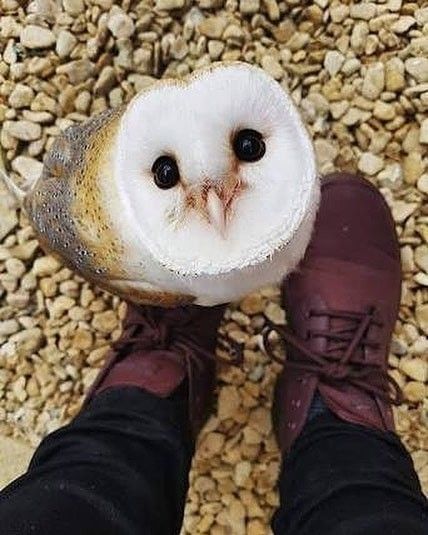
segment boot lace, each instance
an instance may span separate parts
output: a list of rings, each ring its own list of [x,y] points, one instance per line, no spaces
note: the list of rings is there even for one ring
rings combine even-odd
[[[126,322],[121,338],[112,344],[113,351],[117,354],[125,356],[130,349],[150,349],[171,350],[170,357],[178,360],[185,365],[188,378],[188,389],[189,399],[193,398],[193,379],[195,371],[203,369],[205,359],[226,364],[239,366],[243,360],[243,345],[225,335],[219,335],[217,340],[218,346],[229,353],[230,358],[224,358],[217,355],[215,351],[210,351],[204,348],[197,340],[197,336],[192,335],[187,328],[192,322],[195,316],[194,312],[189,308],[185,307],[166,312],[152,307],[145,310],[144,314],[132,315]]]
[[[288,328],[274,323],[266,317],[267,326],[263,333],[263,342],[266,353],[273,359],[287,368],[296,369],[314,374],[327,383],[337,382],[345,380],[349,383],[373,395],[397,405],[404,401],[401,389],[397,383],[380,364],[369,362],[359,362],[353,359],[358,349],[369,347],[376,349],[380,344],[368,339],[368,331],[372,325],[381,327],[382,323],[376,319],[376,312],[375,307],[370,307],[364,312],[336,310],[319,310],[313,309],[309,311],[308,317],[326,317],[330,320],[340,320],[337,326],[330,326],[329,330],[308,328],[308,338],[317,337],[323,337],[327,342],[325,351],[321,352],[311,349],[303,339],[297,336]],[[269,337],[272,332],[276,332],[285,343],[299,352],[307,360],[295,360],[290,356],[284,360],[276,355]]]

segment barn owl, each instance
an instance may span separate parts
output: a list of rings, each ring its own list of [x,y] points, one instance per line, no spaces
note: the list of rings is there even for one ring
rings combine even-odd
[[[180,80],[162,80],[136,95],[128,105],[101,113],[83,124],[68,128],[56,141],[45,159],[42,175],[25,192],[11,184],[45,248],[61,257],[67,265],[98,285],[129,300],[139,303],[169,306],[191,303],[208,306],[234,300],[259,287],[276,281],[296,267],[308,244],[319,199],[319,184],[311,140],[290,97],[279,84],[260,68],[237,62],[216,64]]]

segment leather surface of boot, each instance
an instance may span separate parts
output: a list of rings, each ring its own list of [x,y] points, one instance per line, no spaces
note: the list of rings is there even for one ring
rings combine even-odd
[[[277,382],[273,410],[274,425],[280,446],[284,451],[288,450],[304,426],[312,400],[317,391],[328,408],[337,416],[346,421],[382,430],[394,430],[391,401],[400,401],[400,389],[387,372],[387,360],[392,333],[398,313],[401,289],[401,274],[400,251],[393,221],[389,208],[378,190],[363,178],[345,172],[327,176],[322,183],[321,201],[310,245],[298,269],[282,282],[282,297],[287,316],[288,326],[284,328],[270,324],[264,335],[266,350],[273,356],[269,335],[274,329],[285,342],[286,352],[284,367]]]
[[[222,305],[212,307],[188,306],[169,309],[128,304],[127,314],[123,324],[123,332],[121,338],[114,343],[107,357],[106,363],[87,396],[87,402],[100,392],[113,387],[136,386],[158,397],[166,398],[173,394],[185,382],[189,401],[189,415],[191,428],[194,435],[198,433],[209,414],[211,408],[215,386],[216,362],[215,350],[217,339],[217,331],[226,307]]]

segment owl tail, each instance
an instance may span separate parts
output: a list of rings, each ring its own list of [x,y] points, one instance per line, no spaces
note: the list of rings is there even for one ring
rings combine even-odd
[[[10,192],[15,198],[22,207],[24,199],[27,194],[27,190],[23,189],[15,183],[7,173],[4,165],[3,158],[0,152],[0,178],[5,184],[7,188]]]

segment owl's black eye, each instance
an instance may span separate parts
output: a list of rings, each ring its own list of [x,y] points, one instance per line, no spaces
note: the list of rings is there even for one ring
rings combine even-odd
[[[264,156],[266,149],[265,143],[261,134],[255,130],[249,129],[245,129],[238,131],[233,140],[233,150],[240,161],[254,162],[259,160]]]
[[[178,167],[176,161],[172,157],[168,156],[162,156],[157,158],[152,167],[152,172],[154,176],[154,181],[157,186],[161,189],[168,189],[173,187],[179,182],[180,176]]]

